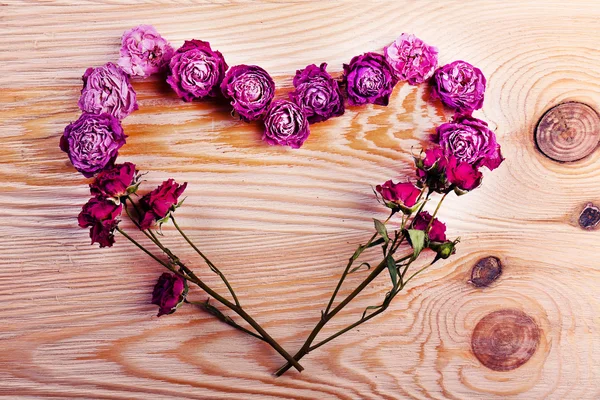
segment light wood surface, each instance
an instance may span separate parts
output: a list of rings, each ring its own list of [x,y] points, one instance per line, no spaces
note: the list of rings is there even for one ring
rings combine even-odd
[[[0,3],[0,396],[18,398],[169,399],[600,399],[600,230],[581,230],[577,219],[587,203],[600,204],[600,149],[574,163],[556,163],[535,150],[534,126],[546,110],[563,101],[580,101],[600,109],[600,5],[595,1],[446,1],[215,3],[186,7],[156,3],[123,8],[111,1],[58,5],[43,1]],[[283,363],[281,357],[265,345],[238,332],[202,312],[186,307],[167,317],[156,318],[156,307],[149,304],[151,289],[162,268],[121,238],[111,250],[90,246],[87,232],[77,227],[76,216],[88,196],[85,179],[74,171],[57,145],[64,126],[79,116],[77,101],[84,69],[117,59],[122,31],[140,23],[152,24],[176,46],[191,38],[207,40],[224,54],[229,64],[251,63],[263,66],[275,77],[281,97],[289,91],[294,71],[311,63],[328,62],[329,70],[339,75],[342,64],[361,52],[380,50],[402,32],[411,32],[439,48],[441,64],[461,58],[480,67],[489,80],[484,109],[476,114],[495,128],[507,162],[485,178],[483,187],[469,195],[450,199],[441,214],[452,236],[462,236],[458,255],[423,274],[383,315],[305,357],[303,374],[292,371],[278,380],[270,374]],[[426,88],[398,84],[388,107],[350,107],[343,117],[313,126],[310,139],[301,150],[269,147],[260,142],[260,127],[232,120],[225,105],[181,102],[162,81],[135,81],[141,108],[123,122],[129,140],[120,157],[148,171],[146,189],[169,177],[189,182],[186,204],[178,212],[180,223],[230,279],[244,305],[291,352],[297,350],[319,317],[347,258],[372,229],[372,218],[386,215],[373,198],[370,186],[411,173],[411,147],[418,147],[435,126],[451,116],[436,103],[429,101]],[[477,323],[497,310],[527,323],[520,335],[495,338],[509,345],[523,337],[536,342],[533,357],[519,367],[508,371],[483,366],[501,355],[474,356],[471,341]],[[333,325],[342,327],[383,296],[389,283],[382,276]],[[502,274],[486,288],[469,283],[472,266],[488,255],[499,258]],[[170,228],[165,230],[166,241],[189,263],[201,264]],[[202,268],[202,276],[223,290],[211,273]],[[359,273],[348,282],[357,284]]]

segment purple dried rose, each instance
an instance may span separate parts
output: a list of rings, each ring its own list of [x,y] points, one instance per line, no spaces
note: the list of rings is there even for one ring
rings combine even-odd
[[[183,46],[179,48],[170,60],[170,74],[167,81],[180,98],[186,101],[191,101],[195,99],[202,99],[208,97],[215,97],[219,91],[219,87],[228,67],[222,54],[218,51],[213,51],[209,43],[198,40],[184,41]]]
[[[243,120],[247,122],[259,119],[265,114],[275,94],[275,83],[267,71],[258,66],[252,65],[238,65],[230,68],[227,72],[221,84],[221,92],[226,98],[230,100],[234,110]]]
[[[347,91],[349,104],[354,105],[359,105],[367,103],[371,103],[386,106],[389,102],[389,98],[397,81],[397,79],[392,69],[385,59],[383,55],[371,52],[353,58],[349,64],[344,64],[344,81]]]
[[[77,120],[66,127],[60,141],[60,148],[68,154],[71,162],[75,168],[85,176],[90,177],[107,167],[112,165],[118,154],[118,150],[126,143],[126,137],[118,119],[109,114],[95,114],[83,113]]]
[[[130,188],[136,188],[136,168],[134,164],[127,162],[115,165],[109,169],[103,171],[98,174],[90,185],[91,194],[97,197],[101,197],[117,199],[133,192]]]
[[[109,200],[102,198],[91,198],[83,207],[78,217],[79,226],[82,228],[90,227],[90,233],[91,243],[99,243],[100,247],[111,247],[114,243],[114,232],[119,222],[118,218],[122,212],[123,204],[116,204]]]
[[[146,77],[165,70],[174,52],[172,47],[156,30],[152,25],[140,25],[125,32],[122,37],[122,46],[120,50],[120,57],[118,61],[119,66],[128,74],[134,76]]]
[[[264,122],[265,128],[263,136],[263,140],[270,145],[282,145],[289,146],[293,148],[300,148],[310,133],[308,121],[301,108],[296,104],[287,100],[277,100],[272,102],[267,112]]]
[[[432,216],[428,211],[423,211],[416,215],[413,221],[412,226],[413,229],[425,231],[431,222],[431,226],[429,232],[429,240],[437,242],[444,242],[447,240],[446,235],[446,225],[438,220],[437,218],[434,218],[432,223]]]
[[[159,278],[153,290],[151,303],[159,306],[159,311],[157,316],[172,314],[183,302],[187,293],[187,288],[185,280],[181,277],[177,275],[164,272]]]
[[[293,80],[295,90],[289,94],[289,98],[303,109],[309,123],[314,123],[324,121],[332,117],[343,115],[345,110],[343,97],[337,81],[326,71],[327,64],[323,63],[318,67],[314,64],[309,65],[302,70],[298,70]]]
[[[473,165],[466,162],[460,162],[455,156],[450,156],[448,159],[448,164],[446,168],[446,175],[448,181],[462,191],[469,191],[475,189],[481,184],[482,176],[481,172]]]
[[[465,115],[459,115],[451,122],[443,124],[437,127],[436,133],[437,137],[436,139],[447,157],[451,155],[455,156],[459,162],[465,162],[476,167],[484,166],[491,170],[495,169],[502,163],[503,159],[500,146],[497,141],[494,133],[488,127],[487,123],[471,116]]]
[[[456,61],[438,68],[435,72],[432,81],[433,95],[438,98],[447,106],[459,112],[469,113],[479,109],[483,106],[485,87],[486,89],[486,79],[480,69],[464,61]]]
[[[415,205],[420,194],[421,190],[412,183],[410,182],[395,183],[391,180],[387,180],[383,185],[377,185],[376,190],[381,196],[385,202],[386,206],[394,210],[400,210],[408,212],[409,209]]]
[[[123,119],[132,112],[138,109],[138,105],[136,99],[136,93],[130,83],[129,76],[118,66],[112,63],[108,63],[103,66],[95,68],[88,68],[82,78],[83,82],[83,86],[78,104],[82,111],[97,114],[108,113],[119,119]]]
[[[169,212],[174,211],[178,205],[178,199],[184,191],[187,186],[187,182],[181,185],[177,183],[172,179],[168,179],[152,191],[146,194],[140,199],[139,204],[141,209],[140,224],[140,229],[148,229],[157,221],[161,220],[168,216]]]
[[[437,48],[428,45],[414,35],[410,34],[402,33],[393,43],[384,48],[385,58],[394,71],[395,75],[399,80],[406,81],[413,86],[424,82],[432,76],[437,66],[437,58],[438,52]]]

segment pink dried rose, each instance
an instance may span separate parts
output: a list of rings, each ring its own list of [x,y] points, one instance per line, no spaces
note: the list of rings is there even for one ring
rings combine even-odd
[[[480,69],[464,61],[456,61],[438,68],[435,72],[432,81],[433,96],[438,98],[448,107],[462,113],[469,113],[475,110],[482,108],[483,104],[486,85],[486,79]]]
[[[134,76],[147,77],[153,74],[161,72],[167,69],[170,60],[174,52],[174,50],[167,40],[160,35],[152,25],[140,25],[125,32],[122,37],[122,46],[120,50],[120,57],[117,64],[128,74]]]
[[[383,55],[371,52],[353,58],[349,64],[343,64],[344,76],[343,80],[347,91],[349,104],[354,105],[361,105],[366,103],[370,103],[387,106],[389,102],[389,98],[397,81],[395,74]]]
[[[126,162],[122,164],[117,164],[110,168],[101,172],[96,176],[94,181],[90,185],[91,194],[97,197],[109,198],[118,200],[122,197],[134,192],[136,187],[137,173],[135,165],[129,162]]]
[[[90,233],[91,243],[99,243],[100,247],[111,247],[114,243],[114,232],[119,222],[118,218],[122,212],[123,204],[117,204],[104,198],[91,198],[83,207],[78,217],[79,226],[82,228],[90,227]]]
[[[140,229],[144,230],[149,228],[156,222],[165,219],[169,213],[177,208],[179,198],[187,186],[187,182],[181,185],[177,183],[172,179],[168,179],[152,191],[146,194],[140,199],[139,204],[142,215],[140,215]]]
[[[118,119],[107,113],[99,115],[84,113],[77,120],[66,127],[60,141],[60,148],[68,154],[70,160],[74,167],[86,177],[90,177],[113,164],[118,154],[118,150],[126,143],[126,137]]]
[[[159,278],[153,290],[151,303],[159,306],[159,311],[157,316],[167,315],[173,313],[184,302],[187,291],[185,280],[181,277],[177,275],[164,272]]]
[[[448,164],[446,168],[446,175],[449,182],[462,191],[470,191],[476,188],[481,184],[482,176],[481,172],[474,166],[466,162],[460,162],[455,156],[450,156],[448,160]]]
[[[267,71],[258,66],[252,65],[238,65],[230,68],[227,72],[221,84],[221,91],[224,96],[231,101],[234,111],[239,115],[241,119],[247,122],[259,119],[265,114],[275,94],[275,83]]]
[[[428,45],[414,35],[410,34],[402,33],[393,43],[384,48],[385,58],[394,71],[396,77],[402,81],[406,81],[413,86],[424,82],[432,76],[437,66],[437,58],[438,52],[437,48]]]
[[[132,112],[138,109],[138,105],[136,99],[136,93],[130,83],[129,76],[118,66],[112,63],[108,63],[103,66],[94,68],[88,68],[82,78],[83,82],[83,86],[78,104],[82,111],[95,114],[109,113],[119,119],[123,119]]]
[[[395,183],[391,180],[387,180],[383,185],[377,185],[376,190],[381,196],[385,202],[386,206],[394,210],[401,210],[406,211],[415,205],[420,194],[421,190],[412,183],[410,182]]]
[[[195,99],[202,99],[208,97],[215,97],[219,92],[219,87],[224,77],[228,67],[222,54],[218,51],[213,51],[209,43],[198,40],[184,41],[183,46],[178,49],[169,62],[170,72],[167,81],[180,98],[186,101],[191,101]]]
[[[491,170],[495,169],[501,164],[504,159],[501,153],[501,148],[497,141],[494,133],[488,127],[487,123],[483,121],[468,115],[460,115],[454,118],[452,122],[445,123],[437,127],[436,134],[436,141],[437,141],[447,157],[452,156],[456,157],[459,162],[465,162],[477,167],[484,166]]]
[[[327,63],[323,63],[318,67],[314,64],[309,65],[302,70],[298,70],[293,80],[295,90],[289,94],[290,100],[294,102],[302,108],[304,113],[307,117],[309,123],[314,123],[324,121],[332,117],[343,115],[345,110],[343,97],[337,81],[326,71]]]
[[[272,102],[267,112],[264,122],[265,129],[262,139],[270,145],[282,145],[289,146],[293,148],[300,148],[310,133],[308,121],[301,108],[293,102],[286,100],[277,100]]]
[[[446,225],[438,220],[437,218],[434,218],[432,223],[432,216],[427,211],[423,211],[416,215],[413,221],[412,227],[413,229],[425,231],[431,222],[431,225],[428,236],[430,241],[439,242],[446,242]]]

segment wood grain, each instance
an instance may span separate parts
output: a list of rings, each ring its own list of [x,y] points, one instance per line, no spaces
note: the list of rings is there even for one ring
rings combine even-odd
[[[578,223],[587,203],[600,204],[600,150],[572,163],[558,163],[537,152],[533,130],[544,112],[561,102],[578,101],[600,110],[600,8],[595,0],[567,2],[412,1],[358,2],[207,2],[192,6],[173,6],[161,1],[127,8],[112,1],[81,3],[34,1],[0,3],[0,264],[0,396],[8,398],[197,399],[600,399],[600,265],[598,261],[599,228],[583,230]],[[489,80],[484,109],[476,114],[490,122],[503,147],[506,164],[485,178],[483,187],[467,196],[450,199],[442,214],[452,236],[462,236],[458,255],[423,274],[383,315],[303,359],[307,371],[275,379],[270,374],[282,361],[273,350],[190,307],[158,320],[149,301],[151,288],[161,268],[121,239],[111,250],[91,247],[86,232],[76,227],[76,216],[87,197],[86,180],[74,171],[57,145],[63,127],[78,116],[77,100],[84,69],[117,59],[121,32],[139,23],[152,24],[176,46],[191,38],[207,40],[225,55],[229,64],[256,63],[273,74],[282,97],[290,89],[292,73],[310,63],[328,62],[330,71],[340,73],[342,63],[363,52],[380,50],[402,32],[411,32],[439,48],[441,64],[462,58],[480,67]],[[290,352],[296,350],[318,318],[349,254],[372,230],[371,218],[386,214],[372,197],[370,186],[411,172],[411,151],[451,114],[429,99],[425,88],[398,84],[389,106],[350,107],[344,116],[315,126],[306,145],[298,151],[264,146],[259,126],[233,121],[225,104],[181,103],[163,82],[152,80],[134,82],[141,108],[123,122],[129,138],[121,157],[148,171],[148,188],[168,177],[189,182],[186,205],[178,211],[180,223],[225,272],[245,305]],[[498,371],[482,365],[472,351],[472,333],[480,320],[498,310],[517,310],[532,319],[540,334],[532,358],[514,370]],[[376,281],[330,328],[342,327],[384,295],[388,281]],[[503,272],[488,288],[471,285],[472,268],[484,257],[497,257]],[[186,261],[199,262],[169,228],[165,239]],[[207,270],[201,274],[223,290]]]

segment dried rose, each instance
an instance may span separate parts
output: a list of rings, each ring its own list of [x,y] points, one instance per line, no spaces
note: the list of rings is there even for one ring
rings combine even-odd
[[[202,99],[208,97],[215,97],[219,91],[219,86],[223,78],[228,67],[222,55],[219,51],[213,51],[209,43],[198,40],[184,41],[183,46],[179,48],[170,60],[170,73],[167,81],[180,98],[186,101],[191,101],[195,99]]]
[[[349,104],[354,105],[359,105],[367,103],[371,103],[386,106],[389,102],[389,98],[397,81],[393,71],[385,59],[383,55],[371,52],[353,58],[349,64],[344,64],[344,78],[343,80],[347,90]]]
[[[286,100],[277,100],[272,102],[267,112],[264,122],[265,128],[263,136],[263,140],[270,145],[282,145],[289,146],[293,148],[300,148],[310,134],[308,121],[301,108],[293,102]]]
[[[314,64],[309,65],[302,70],[297,71],[293,81],[295,91],[289,93],[289,98],[303,109],[309,123],[314,123],[324,121],[332,117],[341,115],[345,112],[343,97],[337,81],[332,78],[330,74],[326,72],[327,63],[323,63],[318,67]]]
[[[231,100],[231,104],[234,110],[243,120],[247,122],[259,119],[265,114],[275,94],[275,84],[273,80],[266,70],[258,66],[252,65],[238,65],[230,68],[227,72],[221,84],[221,92],[226,98]]]
[[[136,93],[130,83],[129,76],[119,67],[112,63],[108,63],[103,66],[95,68],[88,68],[82,78],[83,82],[83,86],[78,104],[82,111],[97,114],[108,113],[119,119],[123,119],[132,112],[138,109],[138,105],[136,99]]]
[[[77,120],[66,127],[60,141],[60,149],[68,153],[70,160],[74,167],[86,177],[91,177],[96,173],[113,164],[118,154],[118,149],[126,143],[126,137],[118,119],[109,114],[101,114],[99,115],[84,113]]]
[[[120,57],[118,61],[119,66],[128,74],[134,76],[146,77],[165,70],[174,52],[172,47],[156,30],[152,25],[140,25],[125,32],[122,37],[122,46],[120,50]]]
[[[432,223],[432,217],[427,211],[423,211],[416,215],[413,221],[412,227],[413,229],[425,231],[431,222],[431,225],[428,236],[430,241],[440,242],[444,242],[447,240],[445,232],[446,232],[446,225],[438,220],[437,218],[434,218]]]
[[[448,164],[446,168],[446,175],[448,181],[462,191],[469,191],[475,189],[480,185],[482,178],[481,172],[474,166],[466,162],[459,162],[456,157],[452,156],[448,160]]]
[[[433,96],[439,98],[446,106],[456,110],[455,111],[468,113],[481,108],[483,104],[486,85],[486,79],[481,70],[464,61],[456,61],[438,68],[435,72],[432,80]]]
[[[82,228],[90,227],[90,233],[91,243],[99,243],[100,247],[111,247],[114,243],[114,231],[119,223],[118,218],[122,211],[123,205],[121,204],[117,205],[113,202],[103,198],[91,198],[83,207],[78,217],[79,226]]]
[[[409,182],[395,183],[391,180],[389,180],[382,185],[377,185],[376,190],[381,196],[385,202],[386,206],[394,210],[398,210],[407,211],[416,204],[418,198],[421,192],[421,190],[412,183]]]
[[[103,171],[98,174],[90,185],[91,194],[97,197],[103,197],[107,198],[118,199],[132,192],[130,188],[136,188],[136,168],[134,164],[127,162],[123,164],[118,164],[109,169]]]
[[[140,229],[149,229],[156,221],[160,221],[167,217],[169,213],[177,208],[178,204],[178,199],[184,191],[187,185],[187,182],[181,185],[176,183],[173,179],[168,179],[152,191],[146,194],[140,199],[139,204],[141,209],[140,224]]]
[[[501,154],[501,148],[497,141],[494,133],[488,127],[487,123],[476,118],[466,115],[459,115],[451,122],[443,124],[437,127],[436,134],[436,139],[447,157],[451,156],[455,156],[459,162],[465,162],[477,167],[484,166],[491,170],[496,169],[504,160]]]
[[[437,58],[438,52],[437,48],[428,45],[414,35],[410,34],[402,33],[393,43],[384,48],[385,58],[394,71],[397,78],[402,81],[406,81],[413,86],[424,82],[432,76],[437,66]]]
[[[159,311],[157,316],[172,314],[183,302],[187,293],[187,288],[185,280],[181,277],[177,275],[164,272],[159,278],[153,290],[151,303],[159,306]]]

